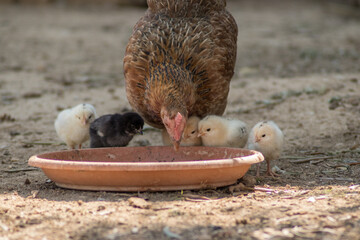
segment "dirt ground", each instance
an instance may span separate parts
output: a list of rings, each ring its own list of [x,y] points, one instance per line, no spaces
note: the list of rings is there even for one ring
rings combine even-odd
[[[51,240],[56,239],[224,239],[360,239],[360,127],[360,10],[333,2],[301,1],[229,1],[228,8],[235,18],[239,26],[237,62],[225,115],[241,119],[251,126],[262,119],[273,119],[285,133],[286,143],[281,159],[273,162],[282,174],[279,178],[259,177],[255,186],[266,188],[268,192],[256,191],[229,192],[229,187],[197,191],[142,193],[97,192],[61,189],[48,179],[41,170],[28,167],[27,162],[31,155],[66,149],[56,135],[53,125],[54,119],[61,109],[85,102],[93,104],[99,114],[119,112],[131,109],[125,96],[122,63],[125,47],[133,26],[146,9],[141,8],[105,6],[97,7],[71,7],[58,4],[35,6],[24,4],[0,5],[0,233],[0,240],[27,239]],[[148,131],[142,136],[137,136],[129,145],[134,146],[142,144],[161,145],[160,131]],[[133,197],[138,197],[138,203],[133,203]],[[250,170],[248,174],[253,177],[254,171]]]

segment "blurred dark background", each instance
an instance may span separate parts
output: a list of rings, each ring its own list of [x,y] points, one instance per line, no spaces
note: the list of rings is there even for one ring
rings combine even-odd
[[[89,5],[104,6],[132,6],[147,7],[146,0],[0,0],[0,3],[17,4],[53,4],[65,6],[84,6]],[[360,6],[360,0],[314,0],[317,1],[323,2],[323,4],[332,4],[347,5],[352,7],[359,8]],[[229,0],[226,2],[239,2],[242,0]],[[302,1],[304,0],[297,0]]]

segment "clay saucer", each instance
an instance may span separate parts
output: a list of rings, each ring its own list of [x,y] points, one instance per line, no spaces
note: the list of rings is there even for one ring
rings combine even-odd
[[[180,147],[179,151],[175,152],[172,147],[160,146],[150,146],[146,147],[133,147],[86,149],[46,153],[34,156],[29,159],[28,165],[41,168],[46,175],[60,187],[83,190],[126,191],[160,191],[194,189],[210,188],[224,186],[233,184],[247,172],[251,165],[265,160],[261,153],[250,150],[235,148],[211,147]]]

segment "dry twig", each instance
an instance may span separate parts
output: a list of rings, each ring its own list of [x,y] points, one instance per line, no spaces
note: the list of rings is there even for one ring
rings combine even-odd
[[[289,161],[292,163],[304,163],[317,160],[325,160],[327,159],[334,158],[334,156],[323,156],[319,157],[312,157],[306,158],[295,160]]]
[[[323,180],[329,180],[344,181],[352,182],[355,181],[351,178],[334,178],[324,177],[320,179]]]
[[[36,168],[20,168],[22,169],[17,169],[3,170],[5,172],[9,173],[13,173],[27,171],[33,171],[38,169]]]
[[[210,200],[214,200],[207,197],[199,195],[191,194],[183,194],[183,197],[185,197],[185,200],[188,201],[199,201]]]
[[[267,192],[275,192],[275,190],[267,188],[258,187],[254,187],[253,191],[254,190],[256,191]]]
[[[67,145],[64,143],[59,143],[43,142],[22,142],[22,144],[37,145],[49,146],[51,145],[58,146],[63,145]]]

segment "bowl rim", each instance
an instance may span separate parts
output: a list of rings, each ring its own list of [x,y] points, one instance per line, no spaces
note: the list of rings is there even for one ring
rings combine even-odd
[[[245,156],[233,158],[201,160],[191,161],[155,162],[108,162],[84,161],[60,160],[44,158],[43,155],[61,153],[75,151],[96,151],[96,149],[64,150],[66,151],[49,152],[31,156],[28,161],[29,166],[38,167],[44,169],[57,169],[66,170],[89,171],[93,170],[100,171],[151,171],[158,170],[156,171],[173,170],[183,170],[217,168],[232,167],[246,164],[250,165],[256,163],[262,162],[264,160],[264,156],[260,152],[252,150],[240,148],[235,148],[221,147],[225,150],[229,149],[234,150],[234,149],[243,151],[244,150],[248,151],[253,154]],[[144,148],[153,147],[159,148],[168,146],[147,146],[145,147],[127,147],[130,148]],[[183,148],[198,148],[198,150],[208,148],[203,146],[197,147],[191,146],[193,147],[180,147]],[[108,148],[100,148],[104,150]]]

